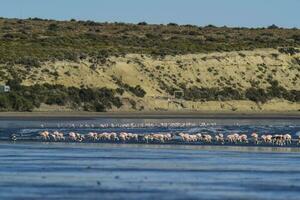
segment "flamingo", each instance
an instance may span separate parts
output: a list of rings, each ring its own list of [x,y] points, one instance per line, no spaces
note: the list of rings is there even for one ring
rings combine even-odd
[[[254,133],[251,134],[251,136],[253,140],[254,144],[258,144],[258,138],[259,138],[258,134],[254,132]]]

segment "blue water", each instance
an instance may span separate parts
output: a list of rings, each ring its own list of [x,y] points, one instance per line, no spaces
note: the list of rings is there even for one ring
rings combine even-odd
[[[257,132],[261,134],[282,134],[288,133],[295,137],[297,137],[300,133],[300,119],[239,119],[180,119],[112,119],[92,118],[88,119],[82,118],[83,119],[49,118],[40,119],[33,118],[24,120],[24,119],[0,120],[0,137],[10,136],[12,134],[16,134],[25,137],[35,136],[40,132],[45,130],[52,131],[60,131],[66,133],[74,131],[84,134],[92,131],[97,132],[112,132],[110,131],[120,132],[124,131],[143,134],[144,133],[170,132],[174,133],[183,131],[188,133],[205,132],[213,134],[216,133],[222,133],[226,134],[231,133],[241,133],[250,134],[254,132]]]
[[[251,200],[260,199],[300,199],[300,148],[270,147],[247,147],[164,145],[124,144],[82,144],[11,142],[0,141],[0,199],[81,199],[201,199],[215,199],[219,200],[228,199],[247,199]],[[254,131],[266,133],[280,133],[285,132],[296,136],[300,128],[300,121],[296,119],[292,120],[278,119],[243,120],[231,119],[225,120],[203,119],[199,120],[195,119],[126,120],[100,119],[30,119],[24,120],[18,119],[0,120],[0,137],[15,133],[26,135],[34,135],[41,130],[61,130],[65,131],[76,130],[80,132],[112,130],[116,131],[129,130],[141,133],[152,132],[186,131],[191,133],[200,130],[207,131],[213,133],[217,131],[228,132],[241,132],[250,133]],[[140,124],[151,123],[156,123],[154,127],[126,128],[120,126],[129,123]],[[186,126],[178,127],[172,126],[178,122],[186,122]]]

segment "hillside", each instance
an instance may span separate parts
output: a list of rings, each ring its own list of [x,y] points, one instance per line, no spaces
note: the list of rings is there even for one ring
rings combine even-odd
[[[8,94],[0,94],[0,110],[7,111],[11,110],[28,111],[37,110],[42,111],[53,110],[70,111],[74,110],[99,111],[116,111],[137,110],[144,111],[167,110],[234,111],[300,111],[300,29],[284,29],[274,26],[259,29],[216,27],[212,26],[198,27],[190,25],[180,26],[172,23],[168,25],[159,25],[111,23],[98,23],[90,21],[58,21],[35,19],[26,20],[10,19],[0,19],[0,84],[8,83],[12,88],[12,92]]]

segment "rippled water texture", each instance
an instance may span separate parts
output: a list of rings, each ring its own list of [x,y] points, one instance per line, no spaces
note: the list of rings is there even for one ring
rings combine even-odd
[[[125,131],[135,133],[144,134],[142,133],[172,132],[174,133],[183,131],[188,133],[205,132],[213,134],[219,132],[226,134],[231,133],[241,133],[250,134],[253,132],[257,132],[261,134],[279,134],[288,133],[295,137],[300,135],[300,119],[114,119],[92,118],[88,119],[84,118],[80,119],[54,118],[33,118],[31,119],[0,119],[0,138],[9,136],[12,134],[16,134],[26,138],[27,137],[35,136],[40,132],[44,130],[53,131],[58,131],[66,133],[72,131],[76,131],[83,134],[93,131],[98,132],[108,132],[112,131],[119,132]]]
[[[120,199],[238,199],[299,199],[300,193],[300,148],[270,147],[251,147],[160,145],[106,144],[37,143],[21,142],[12,143],[1,141],[0,146],[0,199]],[[81,132],[87,132],[92,129],[97,131],[106,129],[115,131],[128,130],[141,133],[146,132],[153,132],[186,131],[192,133],[196,131],[203,130],[213,133],[217,131],[230,132],[234,131],[247,133],[253,131],[273,133],[287,132],[296,137],[300,126],[299,120],[278,119],[266,120],[215,120],[211,119],[205,120],[174,119],[170,120],[148,120],[72,119],[41,119],[11,120],[0,120],[0,137],[14,133],[22,134],[25,136],[33,134],[46,129],[67,131],[76,129]],[[147,123],[154,123],[171,122],[180,122],[195,123],[184,127],[152,127],[128,128],[112,127],[98,128],[104,124]]]

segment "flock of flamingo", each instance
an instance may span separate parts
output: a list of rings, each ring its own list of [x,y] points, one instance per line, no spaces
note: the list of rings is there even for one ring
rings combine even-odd
[[[204,144],[235,145],[242,144],[265,145],[287,146],[293,144],[300,145],[300,136],[294,140],[290,134],[274,135],[260,135],[256,133],[252,133],[250,137],[245,134],[236,134],[238,133],[229,134],[225,136],[221,133],[213,135],[207,133],[203,133],[191,134],[180,132],[182,133],[166,133],[144,134],[139,134],[123,132],[117,133],[113,132],[109,133],[106,132],[102,133],[91,132],[87,134],[83,134],[72,132],[66,134],[56,131],[52,132],[44,131],[39,133],[37,137],[38,140],[49,142],[88,142],[127,143],[141,143],[152,144],[150,143],[159,144],[183,143],[186,144]]]

